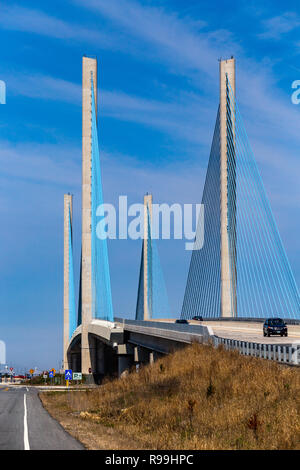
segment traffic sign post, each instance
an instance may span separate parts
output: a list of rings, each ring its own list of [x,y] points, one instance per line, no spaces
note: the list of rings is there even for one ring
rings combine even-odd
[[[73,378],[73,375],[72,370],[65,370],[65,378],[67,387],[69,387],[69,380],[70,382]]]
[[[55,375],[55,369],[51,369],[49,372],[49,377],[51,380],[51,385],[53,385],[53,379]]]

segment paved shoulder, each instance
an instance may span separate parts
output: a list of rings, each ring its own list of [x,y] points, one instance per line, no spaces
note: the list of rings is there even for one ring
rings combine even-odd
[[[29,445],[31,450],[82,450],[84,449],[83,445],[65,431],[56,420],[55,421],[43,407],[38,395],[37,390],[30,388],[26,397],[27,407],[28,433]]]

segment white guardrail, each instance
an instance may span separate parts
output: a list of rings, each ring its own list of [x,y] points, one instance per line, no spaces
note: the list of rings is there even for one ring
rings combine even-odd
[[[214,335],[212,339],[214,346],[217,347],[222,344],[228,350],[238,350],[243,355],[252,356],[262,358],[292,365],[300,365],[300,342],[295,342],[289,345],[271,344],[265,344],[222,338]]]

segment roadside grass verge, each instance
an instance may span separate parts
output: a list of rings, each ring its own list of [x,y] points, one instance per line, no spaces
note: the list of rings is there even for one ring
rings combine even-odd
[[[108,449],[247,449],[300,449],[300,370],[280,365],[274,362],[252,357],[244,357],[233,351],[226,351],[221,347],[216,349],[211,346],[193,344],[140,369],[139,373],[133,372],[123,379],[106,380],[100,388],[77,392],[60,393],[45,392],[40,395],[45,407],[62,425],[68,421],[67,430],[76,437],[76,427],[81,429],[79,439],[89,448],[105,448],[105,443],[109,442]]]

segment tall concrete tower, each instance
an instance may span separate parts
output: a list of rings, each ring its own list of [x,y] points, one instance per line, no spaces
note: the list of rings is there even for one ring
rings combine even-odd
[[[220,200],[221,222],[221,317],[230,317],[236,315],[236,252],[230,253],[228,211],[228,189],[229,185],[228,176],[228,105],[228,80],[235,96],[235,58],[230,59],[220,61],[220,154]],[[234,139],[235,129],[235,122],[232,118],[231,127]]]
[[[91,226],[92,222],[91,217],[91,176],[92,156],[91,152],[92,144],[92,103],[91,80],[93,81],[96,108],[97,110],[97,60],[92,58],[83,57],[82,68],[82,262],[81,285],[81,310],[82,314],[81,361],[82,373],[89,374],[91,370],[91,359],[87,327],[92,318],[92,267],[91,256],[92,252],[91,241]]]
[[[143,265],[144,273],[143,271],[144,281],[144,320],[150,319],[152,315],[151,308],[151,302],[152,296],[150,291],[148,290],[152,288],[151,283],[151,279],[148,279],[152,271],[152,266],[149,270],[149,264],[148,247],[150,235],[149,230],[151,230],[152,222],[152,195],[148,194],[144,196],[144,236],[143,245],[144,261]]]
[[[66,193],[64,196],[64,316],[63,339],[63,353],[64,369],[68,369],[69,364],[68,361],[67,352],[70,336],[70,283],[69,285],[70,277],[70,268],[69,263],[70,259],[69,255],[70,251],[70,230],[72,230],[72,195]],[[70,215],[71,217],[71,226],[70,223]]]

